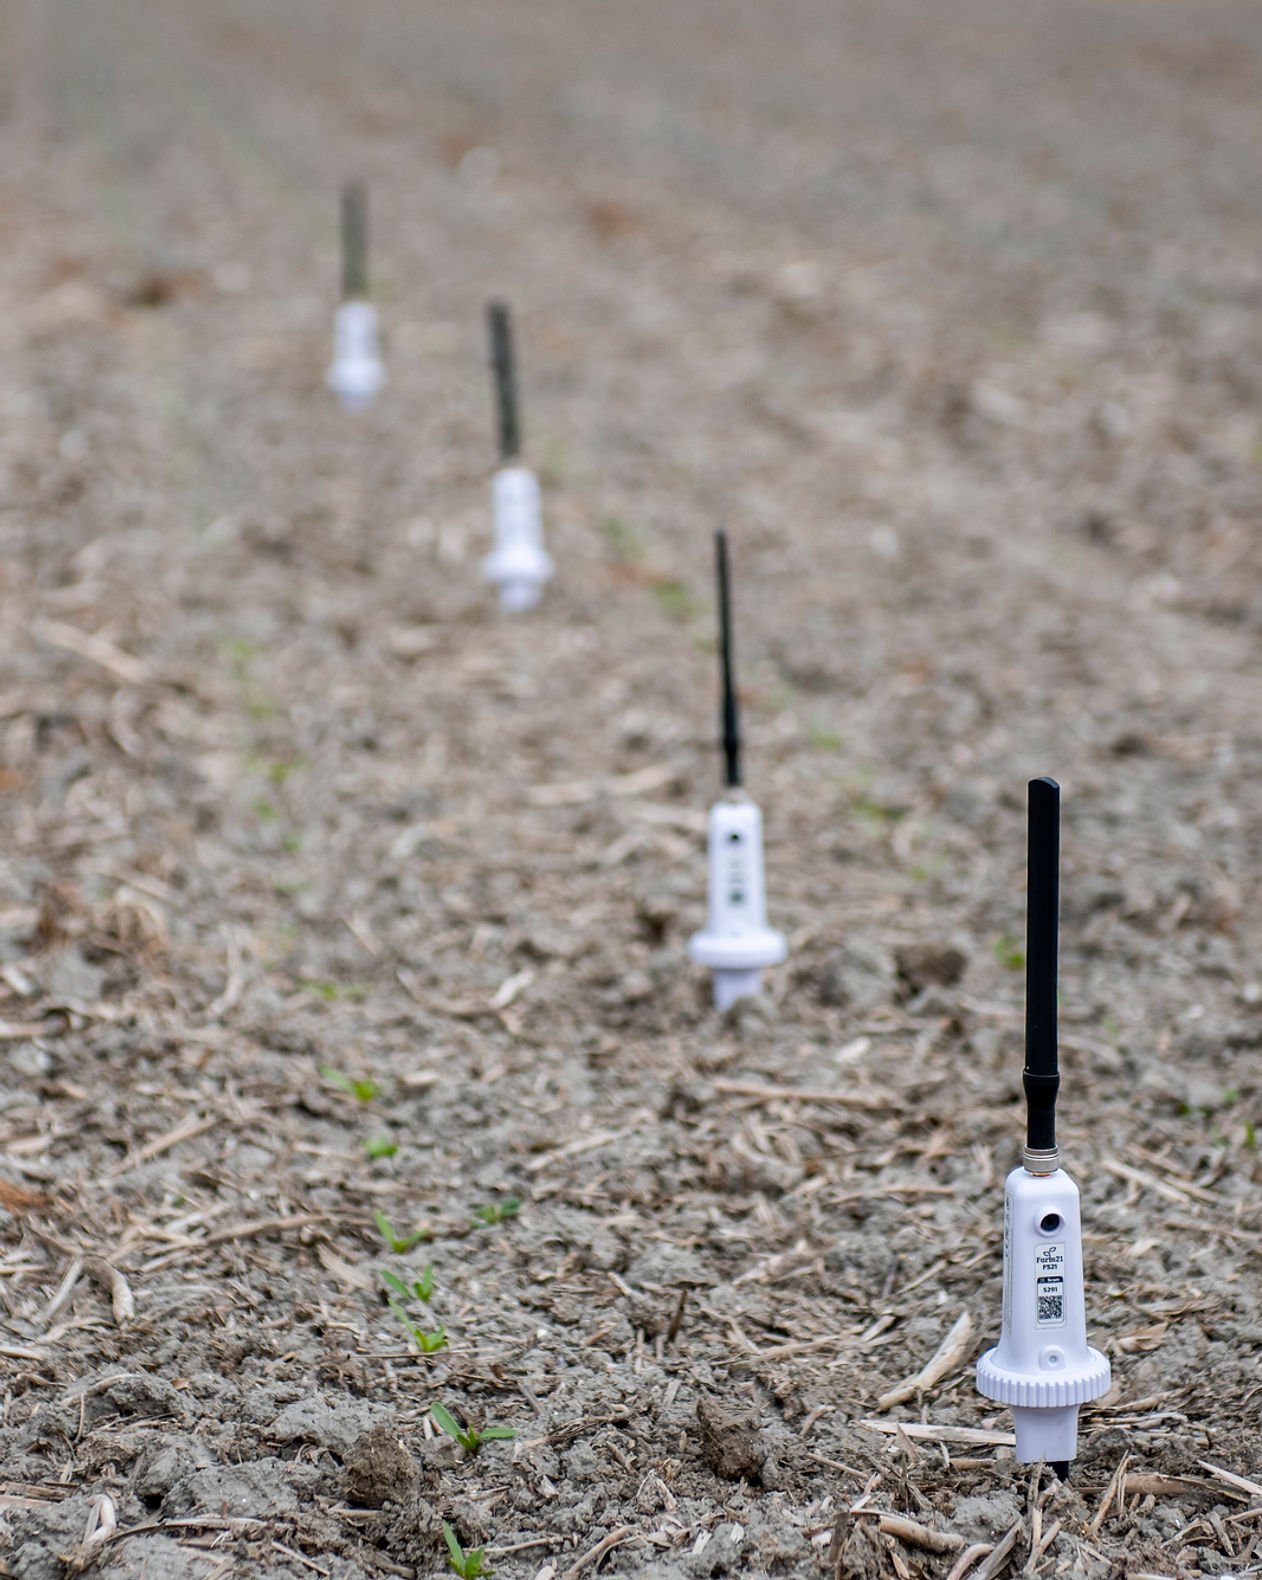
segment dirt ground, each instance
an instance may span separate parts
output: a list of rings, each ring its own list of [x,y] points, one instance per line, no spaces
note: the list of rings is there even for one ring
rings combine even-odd
[[[0,13],[0,807],[0,1565],[22,1580],[440,1576],[444,1522],[501,1577],[1262,1575],[1260,1079],[1262,949],[1262,11],[1249,0],[637,0],[357,0],[20,0]],[[971,1365],[998,1332],[1002,1180],[1019,1151],[1025,780],[1046,771],[1065,785],[1062,1145],[1084,1197],[1090,1334],[1113,1361],[1113,1392],[1086,1412],[1073,1482],[1048,1486],[1012,1461],[1010,1417],[975,1395]],[[770,916],[791,942],[762,999],[718,1018],[684,944],[703,916],[705,810],[718,786],[710,533],[732,534],[750,788],[765,809]],[[516,308],[529,454],[542,475],[556,582],[534,618],[501,619],[479,581],[493,450],[481,307],[495,293]],[[390,388],[371,414],[347,422],[322,389],[336,285],[336,190],[351,174],[369,182]],[[516,1433],[466,1453],[433,1424],[431,1404]],[[413,1280],[435,1280],[405,1315],[448,1346],[419,1354],[380,1276]],[[928,1388],[902,1390],[960,1322],[952,1365]]]

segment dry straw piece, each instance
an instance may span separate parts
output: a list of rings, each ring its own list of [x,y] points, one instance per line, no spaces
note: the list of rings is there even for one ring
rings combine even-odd
[[[968,1352],[973,1330],[973,1323],[970,1314],[964,1311],[957,1319],[934,1354],[920,1371],[879,1398],[875,1407],[879,1410],[887,1410],[930,1389],[952,1373],[964,1360]]]

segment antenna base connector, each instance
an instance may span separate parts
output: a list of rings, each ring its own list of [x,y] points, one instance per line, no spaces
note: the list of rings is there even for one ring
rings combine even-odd
[[[1042,1148],[1032,1148],[1028,1146],[1023,1147],[1022,1163],[1026,1173],[1037,1176],[1046,1176],[1055,1173],[1061,1166],[1061,1155],[1058,1147]]]

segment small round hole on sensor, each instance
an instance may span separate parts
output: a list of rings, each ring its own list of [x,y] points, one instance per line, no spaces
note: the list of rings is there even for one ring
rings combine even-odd
[[[1051,1235],[1059,1231],[1063,1226],[1064,1221],[1061,1215],[1055,1212],[1050,1212],[1043,1215],[1038,1224],[1040,1232]]]

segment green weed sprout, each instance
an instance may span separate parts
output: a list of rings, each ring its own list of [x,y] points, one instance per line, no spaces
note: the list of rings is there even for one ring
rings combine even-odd
[[[309,979],[299,983],[302,989],[330,1003],[342,1000],[361,1002],[367,998],[370,990],[368,986],[362,983],[339,984],[333,981]],[[297,844],[294,849],[301,849],[301,836],[297,836]]]
[[[454,1414],[438,1401],[431,1405],[430,1414],[441,1430],[456,1441],[471,1455],[476,1453],[483,1442],[494,1440],[509,1440],[516,1436],[514,1429],[501,1426],[489,1426],[480,1430],[472,1425],[461,1426]]]
[[[451,1569],[464,1580],[478,1580],[479,1576],[488,1575],[493,1572],[485,1567],[485,1549],[481,1547],[472,1548],[466,1551],[461,1545],[450,1524],[444,1522],[443,1531],[448,1550],[448,1562]]]
[[[388,1302],[391,1309],[405,1328],[420,1353],[428,1356],[439,1352],[448,1347],[448,1338],[444,1326],[432,1331],[427,1331],[412,1321],[399,1303],[392,1299]]]
[[[390,1250],[397,1255],[404,1255],[416,1244],[430,1237],[429,1230],[422,1230],[409,1234],[400,1234],[380,1209],[374,1211],[373,1217],[375,1225],[383,1240]]]
[[[680,581],[667,577],[655,581],[650,584],[652,592],[662,610],[668,617],[681,621],[687,621],[698,613],[699,605],[691,590]]]
[[[387,1137],[370,1137],[364,1139],[362,1144],[367,1155],[370,1159],[387,1159],[396,1155],[399,1149],[398,1144]]]
[[[425,1304],[430,1302],[434,1287],[434,1269],[432,1264],[428,1264],[419,1279],[409,1284],[385,1268],[381,1272],[382,1279],[388,1287],[404,1300],[415,1299]]]
[[[615,558],[627,564],[643,561],[646,552],[643,540],[625,520],[616,514],[608,514],[601,520],[600,527],[610,545]]]
[[[366,1104],[374,1100],[378,1094],[379,1089],[374,1081],[364,1078],[353,1078],[331,1067],[324,1066],[320,1072],[325,1081],[336,1089],[353,1097],[356,1101]]]
[[[517,1215],[522,1204],[519,1198],[509,1196],[498,1202],[483,1205],[475,1209],[475,1219],[488,1226],[499,1224]]]
[[[810,730],[810,741],[812,746],[821,751],[838,752],[842,750],[844,743],[842,736],[835,730],[825,725],[813,724]]]
[[[433,1266],[426,1268],[421,1280],[410,1286],[387,1270],[382,1270],[383,1281],[394,1293],[388,1296],[388,1306],[405,1328],[420,1353],[427,1356],[435,1354],[448,1347],[448,1339],[445,1328],[441,1326],[431,1332],[411,1319],[396,1294],[404,1300],[419,1299],[427,1303],[433,1289]]]

